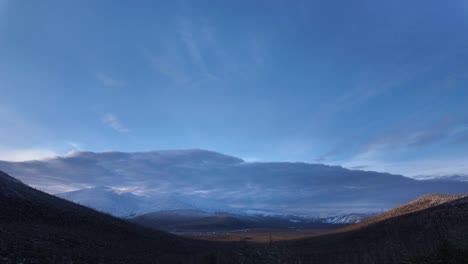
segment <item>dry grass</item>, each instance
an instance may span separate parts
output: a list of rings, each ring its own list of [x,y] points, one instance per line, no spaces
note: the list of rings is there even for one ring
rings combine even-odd
[[[330,231],[330,229],[303,229],[299,230],[283,229],[268,230],[255,229],[251,230],[245,230],[225,232],[192,232],[178,233],[176,234],[191,238],[206,240],[211,241],[234,242],[245,241],[259,243],[265,243],[297,239],[308,238],[324,234]]]

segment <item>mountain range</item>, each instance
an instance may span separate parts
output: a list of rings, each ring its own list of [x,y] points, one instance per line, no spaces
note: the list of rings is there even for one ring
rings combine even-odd
[[[318,235],[304,239],[263,244],[229,243],[217,243],[205,241],[197,241],[142,227],[119,218],[104,214],[34,189],[0,171],[0,257],[3,263],[161,263],[224,264],[255,263],[346,263],[350,264],[393,263],[425,264],[446,263],[463,264],[468,258],[468,199],[466,195],[459,196],[438,194],[425,196],[370,219],[366,224],[357,224],[355,229],[347,228],[323,235]]]
[[[247,214],[239,209],[222,204],[212,200],[195,196],[189,196],[176,193],[171,193],[155,194],[150,197],[146,196],[136,195],[130,192],[120,192],[109,187],[99,186],[98,187],[88,188],[64,193],[56,194],[56,196],[72,201],[76,203],[90,207],[102,212],[108,213],[120,217],[132,217],[143,214],[154,212],[181,210],[185,210],[202,211],[206,213],[225,213],[241,215]]]
[[[172,232],[231,231],[246,229],[285,229],[289,228],[314,229],[335,229],[347,224],[358,223],[371,214],[353,214],[319,218],[277,213],[266,211],[250,209],[241,209],[232,207],[203,198],[171,193],[155,195],[150,197],[137,195],[127,192],[123,192],[107,187],[101,186],[90,188],[58,194],[56,196],[85,206],[153,228]]]
[[[242,159],[210,151],[196,150],[170,150],[129,153],[119,152],[73,152],[66,155],[46,160],[21,162],[0,162],[0,169],[18,177],[22,181],[41,190],[67,198],[119,216],[130,215],[134,213],[180,209],[212,212],[205,207],[207,202],[213,207],[220,207],[235,211],[263,211],[269,213],[322,218],[356,214],[365,214],[379,212],[394,207],[428,193],[440,193],[459,194],[468,191],[468,182],[451,179],[440,179],[418,180],[393,174],[347,169],[341,167],[317,164],[286,162],[247,162]],[[100,189],[104,191],[98,199],[92,199],[94,204],[89,204],[81,198],[70,198],[80,193],[65,193],[80,190],[85,193]],[[106,195],[114,195],[105,192],[106,188],[98,186],[107,186],[121,195],[111,199],[120,205],[117,209],[106,206]],[[150,204],[154,205],[156,210],[149,211]]]

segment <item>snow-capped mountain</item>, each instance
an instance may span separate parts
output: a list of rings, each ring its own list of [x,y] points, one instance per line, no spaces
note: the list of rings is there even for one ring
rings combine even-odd
[[[359,223],[363,220],[375,214],[371,213],[368,213],[370,214],[350,214],[340,215],[332,217],[328,217],[323,220],[323,223],[336,224],[350,224]]]
[[[99,186],[92,188],[88,188],[75,191],[57,194],[57,196],[73,202],[93,208],[99,211],[108,213],[120,217],[131,217],[142,214],[155,212],[181,210],[185,210],[200,211],[208,213],[222,213],[242,215],[246,213],[239,209],[206,199],[194,196],[189,196],[176,193],[172,193],[158,194],[150,196],[144,196],[136,195],[130,192],[123,192],[109,187]]]
[[[341,215],[324,218],[303,216],[287,214],[279,212],[261,210],[249,208],[236,208],[219,203],[208,199],[195,196],[190,196],[174,193],[157,194],[152,196],[144,196],[136,195],[130,192],[123,192],[109,187],[99,186],[92,188],[88,188],[75,191],[57,194],[57,196],[65,199],[118,217],[127,218],[133,218],[141,215],[158,213],[158,216],[165,215],[178,216],[182,218],[193,219],[204,217],[219,215],[228,215],[233,218],[237,218],[254,217],[251,219],[290,219],[289,221],[293,223],[307,223],[348,224],[357,223],[370,215],[366,214],[353,214]]]
[[[196,150],[172,150],[129,153],[121,152],[74,152],[67,155],[41,161],[13,162],[0,161],[0,169],[17,176],[20,180],[34,187],[50,193],[60,193],[72,190],[79,190],[86,186],[109,186],[119,189],[138,189],[138,195],[154,197],[164,194],[153,205],[157,210],[161,210],[162,200],[167,199],[171,202],[182,204],[187,202],[186,198],[164,197],[168,193],[176,192],[181,195],[191,197],[188,205],[171,207],[205,208],[205,200],[199,206],[197,198],[219,202],[223,206],[229,206],[243,208],[252,208],[259,211],[306,216],[342,215],[346,214],[374,212],[393,207],[429,193],[446,193],[451,194],[464,193],[468,188],[468,182],[442,179],[417,180],[399,175],[346,169],[338,166],[293,162],[247,162],[238,158],[210,151]],[[119,214],[130,212],[125,202],[118,209],[123,211]],[[209,205],[210,209],[219,205]]]
[[[99,186],[92,188],[88,188],[75,191],[58,194],[56,196],[85,206],[93,208],[99,211],[111,214],[120,217],[125,217],[133,215],[146,209],[147,197],[135,195],[129,192],[125,193],[120,193],[109,187]]]

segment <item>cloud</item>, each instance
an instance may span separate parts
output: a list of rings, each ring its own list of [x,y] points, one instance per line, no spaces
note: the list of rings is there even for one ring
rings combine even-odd
[[[180,17],[178,20],[178,30],[182,41],[188,54],[191,59],[193,64],[199,68],[207,77],[216,79],[217,78],[213,73],[208,70],[203,58],[202,47],[207,45],[205,42],[214,43],[214,35],[212,30],[209,30],[210,27],[205,24],[203,27],[197,26],[194,23],[190,18],[186,17]],[[199,35],[202,36],[201,38],[195,37]]]
[[[184,85],[191,81],[191,77],[187,69],[185,59],[177,53],[171,51],[169,48],[163,55],[150,56],[150,62],[152,67],[161,75],[166,77],[176,84],[179,85]]]
[[[426,113],[422,112],[414,115],[388,129],[381,134],[372,138],[366,143],[362,145],[359,154],[374,150],[375,149],[383,150],[385,149],[389,150],[404,149],[408,150],[415,149],[419,149],[423,147],[427,147],[438,144],[446,144],[461,137],[468,129],[468,117],[453,115],[444,116],[434,121],[434,117],[426,121],[422,116]]]
[[[256,157],[243,157],[242,159],[247,162],[260,162],[261,160],[260,158]]]
[[[216,74],[207,67],[206,58],[210,57],[215,60],[219,59],[218,57],[220,49],[217,43],[214,31],[210,23],[205,20],[200,21],[189,16],[181,16],[176,18],[173,31],[176,35],[167,35],[160,38],[159,43],[158,52],[149,52],[148,57],[152,67],[160,74],[168,79],[177,85],[192,85],[209,80],[220,80]]]
[[[18,162],[22,161],[39,160],[47,159],[56,157],[58,154],[51,150],[47,149],[34,148],[32,149],[16,149],[4,150],[0,150],[0,160],[7,161],[11,161]]]
[[[342,143],[337,145],[334,148],[314,158],[315,163],[316,162],[323,162],[332,158],[342,153],[347,147],[345,144]]]
[[[120,120],[113,114],[104,114],[101,119],[103,123],[110,127],[118,132],[123,133],[128,133],[130,130],[122,124]]]
[[[66,143],[75,150],[78,150],[79,151],[83,149],[83,145],[80,143],[72,141],[70,141]]]
[[[350,167],[350,169],[357,170],[364,170],[368,168],[368,166],[362,165],[358,166],[360,165],[356,166]]]
[[[436,175],[441,176],[459,174],[465,174],[468,170],[468,157],[452,158],[453,159],[435,157],[416,160],[390,161],[387,161],[377,157],[371,157],[373,156],[368,154],[366,155],[362,155],[342,164],[343,167],[352,169],[361,167],[369,171],[391,172],[392,173],[404,175],[410,177],[418,177],[421,175]]]
[[[108,75],[101,72],[97,72],[99,73],[96,73],[96,77],[100,83],[101,83],[106,86],[111,87],[120,87],[125,86],[125,82],[121,80],[116,79]]]
[[[348,88],[343,90],[344,92],[335,96],[321,106],[320,110],[313,114],[312,118],[316,123],[325,122],[328,120],[332,120],[338,115],[343,112],[382,96],[391,91],[400,89],[408,83],[427,73],[433,66],[429,64],[422,68],[419,64],[408,64],[399,62],[397,57],[394,62],[388,62],[384,65],[380,65],[370,64],[367,69],[362,70],[357,76],[356,82]]]

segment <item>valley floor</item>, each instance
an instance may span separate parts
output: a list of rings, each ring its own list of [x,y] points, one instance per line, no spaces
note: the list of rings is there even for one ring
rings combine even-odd
[[[173,232],[174,234],[196,239],[212,241],[235,242],[244,241],[248,242],[263,243],[308,238],[323,234],[342,227],[345,225],[336,225],[336,229],[299,229],[295,228],[287,229],[264,229],[260,228],[254,229],[247,229],[228,231],[208,231],[204,232],[200,231],[188,232]]]

